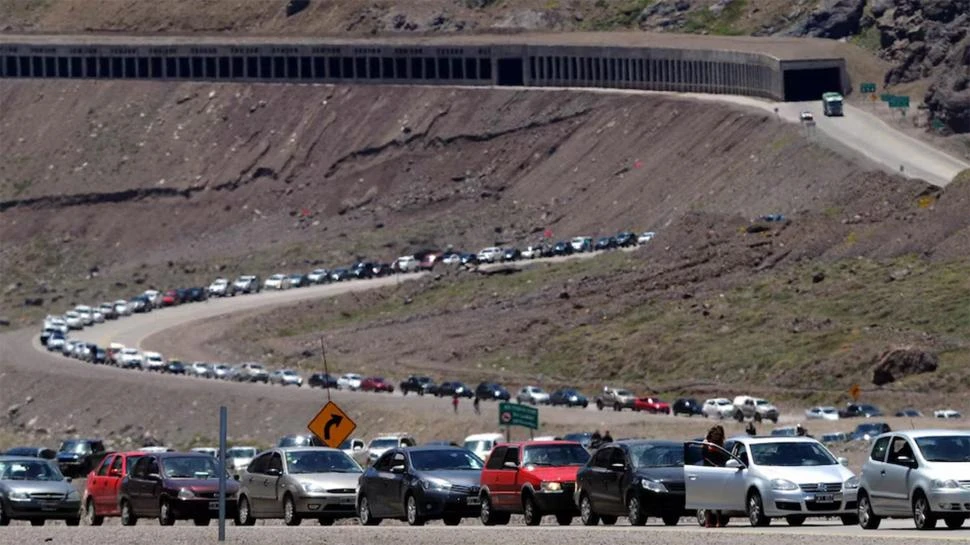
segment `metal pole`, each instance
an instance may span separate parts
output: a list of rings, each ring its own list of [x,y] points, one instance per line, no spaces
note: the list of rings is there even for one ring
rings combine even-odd
[[[227,407],[221,406],[219,412],[219,467],[220,471],[219,475],[218,524],[218,542],[224,542],[225,541],[227,472],[226,467],[227,419]]]
[[[320,337],[321,356],[323,361],[324,369],[324,373],[327,378],[325,385],[327,394],[328,402],[332,401],[331,400],[330,378],[329,371],[325,355],[325,348],[324,341],[322,337]]]

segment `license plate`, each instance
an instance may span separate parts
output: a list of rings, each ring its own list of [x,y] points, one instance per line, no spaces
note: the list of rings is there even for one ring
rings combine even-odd
[[[212,510],[217,511],[219,508],[219,502],[217,501],[211,501],[213,502],[209,502],[209,509]]]
[[[834,495],[830,494],[824,494],[818,495],[818,493],[815,497],[815,501],[819,503],[832,503],[835,499]]]
[[[40,505],[42,510],[49,511],[56,510],[58,506],[58,502],[54,501],[43,501]]]
[[[349,497],[347,498],[341,498],[339,499],[339,503],[345,505],[354,504],[355,500],[355,498]]]
[[[468,497],[467,496],[466,501],[468,505],[479,505],[480,503],[480,498],[476,497]]]

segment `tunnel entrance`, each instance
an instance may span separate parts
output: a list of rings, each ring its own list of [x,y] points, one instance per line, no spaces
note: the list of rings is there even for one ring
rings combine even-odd
[[[523,62],[522,58],[500,58],[498,61],[498,73],[497,84],[500,86],[524,86],[523,67]]]
[[[837,66],[828,68],[802,69],[790,69],[784,71],[784,93],[785,101],[804,101],[821,100],[822,93],[829,92],[844,92],[841,80],[841,70]]]

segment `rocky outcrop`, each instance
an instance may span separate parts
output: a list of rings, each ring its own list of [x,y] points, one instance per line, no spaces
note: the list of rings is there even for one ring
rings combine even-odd
[[[878,356],[873,372],[872,384],[881,386],[912,375],[934,372],[938,366],[939,360],[936,354],[915,348],[908,347],[891,349]]]
[[[803,20],[797,23],[782,33],[786,35],[840,39],[854,35],[859,32],[864,10],[866,4],[866,0],[823,0],[818,7],[814,10]]]
[[[943,65],[943,70],[929,89],[924,99],[925,103],[937,118],[943,121],[945,125],[950,131],[958,133],[970,133],[970,37],[952,51]]]

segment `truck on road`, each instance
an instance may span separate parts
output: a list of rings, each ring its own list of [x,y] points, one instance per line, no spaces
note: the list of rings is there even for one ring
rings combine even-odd
[[[822,94],[823,111],[825,116],[843,116],[843,97],[840,93],[834,92],[827,92]]]

